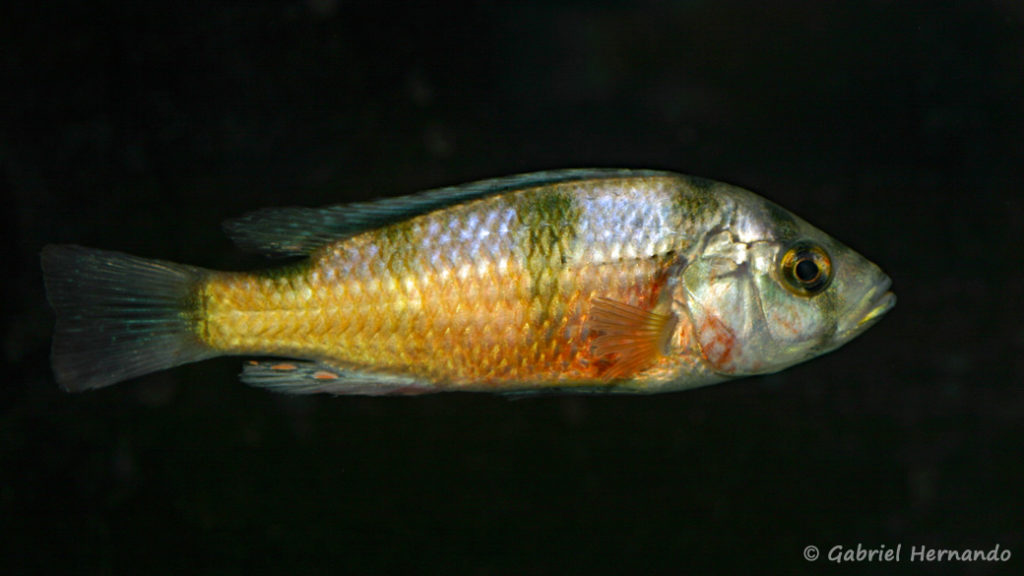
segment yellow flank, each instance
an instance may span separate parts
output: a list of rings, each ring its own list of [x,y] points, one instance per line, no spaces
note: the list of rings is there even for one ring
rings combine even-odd
[[[261,274],[227,273],[213,275],[200,291],[202,311],[199,332],[207,345],[222,353],[275,355],[313,359],[343,368],[414,376],[442,388],[516,388],[525,384],[563,386],[590,385],[629,376],[614,368],[615,356],[594,354],[594,332],[587,329],[587,316],[595,296],[652,308],[662,284],[665,259],[650,258],[598,263],[575,255],[573,242],[580,216],[570,194],[556,189],[542,195],[509,194],[460,205],[341,240],[314,253],[309,262],[294,269]]]

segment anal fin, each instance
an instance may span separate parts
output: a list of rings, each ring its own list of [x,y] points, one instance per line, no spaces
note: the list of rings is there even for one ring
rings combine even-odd
[[[324,393],[336,395],[408,395],[428,393],[432,391],[430,387],[422,381],[409,376],[341,368],[324,363],[312,361],[278,360],[274,361],[251,361],[244,365],[240,378],[245,384],[269,389],[273,391],[294,394],[309,394]]]

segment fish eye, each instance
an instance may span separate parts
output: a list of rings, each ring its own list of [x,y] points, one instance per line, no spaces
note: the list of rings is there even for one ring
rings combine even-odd
[[[832,276],[831,260],[827,252],[820,246],[814,243],[806,241],[800,241],[790,246],[783,254],[780,260],[779,269],[784,285],[793,293],[803,296],[813,296],[825,290],[831,282]]]

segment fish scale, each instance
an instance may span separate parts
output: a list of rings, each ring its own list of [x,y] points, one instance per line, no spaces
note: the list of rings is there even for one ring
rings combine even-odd
[[[303,261],[265,272],[219,272],[74,246],[52,246],[42,252],[48,295],[58,315],[53,364],[59,380],[71,390],[94,388],[159,369],[222,354],[280,356],[298,360],[248,363],[241,377],[248,383],[293,393],[378,394],[419,393],[442,390],[548,390],[653,392],[693,387],[743,375],[774,371],[838,347],[870,326],[894,304],[887,277],[863,257],[767,200],[734,186],[663,172],[615,170],[565,170],[502,178],[377,202],[314,209],[290,208],[264,210],[226,224],[238,244],[278,255],[305,256]],[[826,269],[828,278],[809,278]]]
[[[220,306],[257,310],[266,301],[278,308],[297,287],[255,275],[236,275],[212,282],[205,288],[209,323],[218,326],[208,344],[225,352],[311,356],[338,364],[394,368],[413,367],[416,375],[458,383],[535,378],[570,381],[597,377],[582,323],[580,296],[604,284],[605,293],[637,301],[657,271],[656,264],[623,259],[622,235],[611,235],[600,243],[588,239],[589,247],[576,244],[583,204],[576,199],[591,193],[602,200],[593,204],[642,226],[653,217],[640,205],[633,219],[603,197],[615,189],[594,184],[583,190],[576,184],[555,188],[542,196],[513,195],[480,201],[452,209],[455,213],[436,213],[358,236],[313,256],[311,264],[297,279],[302,291],[317,294],[322,307],[312,312],[296,302],[293,311],[268,309],[254,327],[250,316],[221,316]],[[612,215],[590,209],[585,220],[589,230],[611,230]],[[242,334],[263,334],[259,324],[276,325],[281,331],[268,339],[238,337]],[[620,254],[616,260],[592,267],[587,254]],[[342,316],[341,330],[333,323],[323,330],[322,315]],[[384,267],[373,266],[377,254],[391,254]],[[641,234],[642,250],[651,250],[657,243]],[[519,365],[501,361],[509,356],[525,359]],[[342,278],[342,282],[324,284],[324,277]],[[459,233],[430,235],[445,228]],[[385,289],[376,291],[370,285],[380,281]]]

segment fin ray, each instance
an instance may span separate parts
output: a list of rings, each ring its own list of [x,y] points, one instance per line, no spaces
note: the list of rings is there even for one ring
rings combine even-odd
[[[663,354],[670,336],[677,322],[673,314],[663,314],[607,298],[599,297],[592,300],[588,328],[602,333],[593,339],[593,350],[596,357],[609,356],[615,358],[605,376],[612,379],[629,377],[647,368]]]
[[[41,258],[47,296],[58,317],[52,345],[52,364],[57,381],[68,391],[79,391],[107,386],[136,376],[215,356],[195,335],[189,317],[189,301],[196,285],[208,271],[195,267],[72,245],[49,245],[42,250]]]
[[[309,394],[326,393],[336,395],[403,395],[423,393],[430,391],[426,385],[413,377],[336,367],[322,362],[310,361],[251,361],[244,365],[240,378],[246,384],[279,392],[294,394]]]

